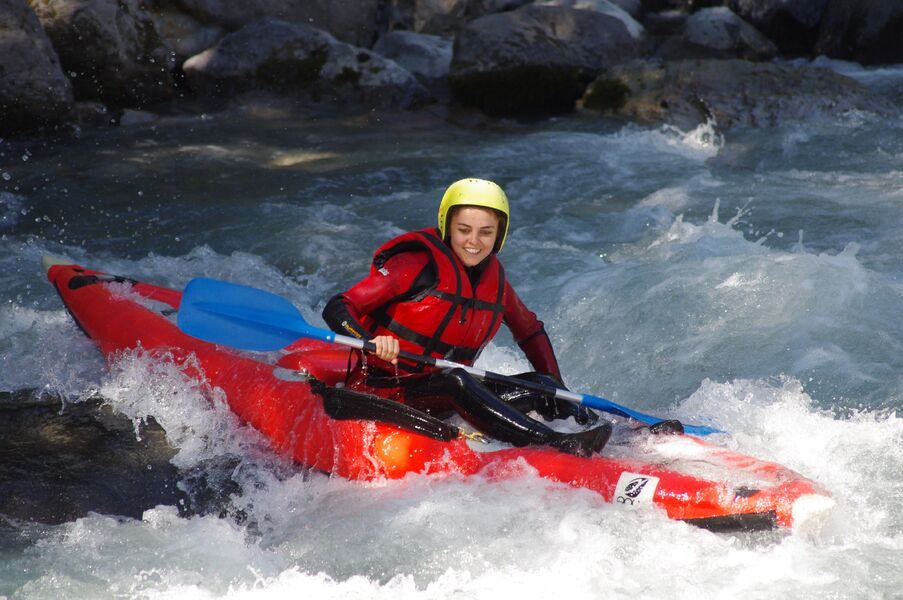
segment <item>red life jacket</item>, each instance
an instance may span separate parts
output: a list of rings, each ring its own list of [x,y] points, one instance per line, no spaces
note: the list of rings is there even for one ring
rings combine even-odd
[[[378,272],[393,255],[410,251],[426,251],[437,275],[435,284],[413,296],[404,295],[366,316],[363,323],[376,336],[390,333],[399,338],[401,349],[418,354],[424,354],[471,365],[499,329],[505,309],[504,300],[505,281],[504,270],[494,254],[490,255],[474,290],[464,266],[440,237],[437,229],[426,229],[398,236],[376,250],[370,274]],[[399,360],[399,367],[408,371],[424,370],[422,365]]]

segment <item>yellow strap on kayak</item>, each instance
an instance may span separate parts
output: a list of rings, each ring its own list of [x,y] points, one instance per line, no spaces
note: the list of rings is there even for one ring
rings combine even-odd
[[[486,444],[490,443],[484,434],[478,431],[468,432],[461,429],[459,431],[459,436],[464,439],[481,443]]]

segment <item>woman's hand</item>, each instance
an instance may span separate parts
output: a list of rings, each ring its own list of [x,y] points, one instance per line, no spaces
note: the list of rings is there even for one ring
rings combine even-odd
[[[400,349],[398,339],[390,335],[376,336],[370,341],[376,346],[374,354],[379,358],[385,361],[397,365],[397,359]]]

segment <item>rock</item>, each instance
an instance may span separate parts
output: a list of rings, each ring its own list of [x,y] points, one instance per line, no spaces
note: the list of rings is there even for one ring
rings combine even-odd
[[[662,37],[677,36],[682,35],[686,27],[686,22],[689,16],[687,13],[675,10],[647,14],[643,20],[643,24],[649,34],[653,36]]]
[[[59,56],[65,73],[70,76],[76,98],[80,100],[98,100],[112,106],[146,107],[171,98],[173,89],[172,68],[169,51],[160,39],[150,15],[140,6],[138,0],[28,0],[41,21]]]
[[[533,0],[390,0],[389,29],[403,29],[451,38],[462,27],[468,22],[479,17],[500,12],[513,10],[531,2]]]
[[[635,19],[639,19],[642,14],[642,4],[640,0],[611,0],[613,4],[614,4],[629,14]]]
[[[675,60],[691,58],[742,58],[755,61],[771,60],[778,54],[777,47],[751,25],[743,20],[726,7],[705,8],[687,17],[682,33],[666,40],[658,50],[657,56],[669,60]]]
[[[369,48],[378,38],[381,5],[384,0],[177,0],[184,10],[203,23],[217,25],[229,31],[235,31],[260,18],[270,17],[291,23],[308,25],[325,31],[342,41],[355,45]]]
[[[157,10],[151,10],[150,13],[155,22],[156,28],[163,41],[174,53],[175,65],[181,65],[188,58],[197,54],[213,46],[228,33],[223,27],[213,24],[205,24],[185,13],[167,6]]]
[[[816,52],[835,58],[851,60],[865,64],[890,64],[903,62],[903,3],[898,0],[828,0],[828,5],[821,24],[815,48]]]
[[[571,111],[588,83],[612,65],[637,57],[642,53],[644,43],[633,38],[621,20],[606,14],[588,11],[546,6],[527,6],[515,11],[486,16],[469,23],[456,37],[449,81],[454,95],[463,104],[477,107],[490,114],[550,114]]]
[[[645,31],[642,25],[627,11],[616,4],[608,0],[539,0],[534,4],[545,6],[557,6],[581,10],[588,10],[610,15],[621,20],[635,39],[640,39],[645,36]]]
[[[382,37],[373,48],[374,52],[394,61],[413,74],[428,87],[435,87],[446,81],[448,76],[452,57],[452,42],[439,36],[399,30],[390,32]]]
[[[0,513],[5,517],[31,522],[54,524],[75,520],[92,512],[140,519],[144,511],[161,504],[180,506],[187,496],[180,490],[180,472],[169,460],[177,453],[166,440],[165,431],[151,419],[137,427],[131,419],[113,412],[101,399],[94,398],[76,402],[57,400],[23,390],[14,392],[0,392]]]
[[[304,25],[292,24],[271,18],[263,18],[222,39],[216,46],[187,60],[183,67],[189,87],[198,93],[211,95],[236,94],[257,89],[262,89],[282,94],[298,95],[319,101],[332,101],[342,104],[379,108],[397,107],[408,108],[426,100],[428,93],[412,74],[394,62],[368,50],[340,42],[326,32]]]
[[[94,127],[115,126],[118,122],[118,114],[112,111],[102,103],[94,101],[80,101],[76,103],[77,122],[80,126],[87,127]]]
[[[641,14],[649,14],[667,11],[678,11],[686,13],[690,13],[699,9],[723,5],[725,0],[640,0],[641,8]]]
[[[67,122],[74,118],[74,103],[72,89],[62,70],[57,56],[36,15],[22,0],[0,0],[0,96],[0,136],[13,135],[56,126]]]
[[[828,0],[726,0],[725,4],[739,16],[754,26],[775,43],[782,53],[793,56],[807,56],[811,54],[815,43],[820,23]]]
[[[824,68],[784,64],[756,63],[736,59],[663,62],[659,61],[635,61],[615,67],[591,84],[583,100],[583,107],[648,123],[669,123],[687,131],[710,118],[722,129],[738,126],[766,127],[813,118],[823,114],[837,115],[849,111],[866,111],[881,115],[893,115],[894,107],[885,97],[866,88],[854,80]]]

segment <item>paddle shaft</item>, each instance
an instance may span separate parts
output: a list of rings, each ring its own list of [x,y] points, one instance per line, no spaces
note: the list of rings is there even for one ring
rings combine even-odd
[[[626,417],[652,425],[662,421],[663,419],[632,410],[597,396],[576,393],[563,389],[504,375],[443,359],[410,353],[402,350],[398,353],[399,358],[440,368],[459,368],[482,380],[503,383],[533,391],[562,400],[573,402],[610,413]],[[371,342],[330,332],[321,339],[339,344],[373,353],[376,349],[375,345]],[[684,425],[685,432],[703,435],[718,431],[704,426]]]
[[[178,315],[179,328],[191,335],[212,342],[255,351],[270,351],[282,348],[303,337],[334,343],[374,353],[375,345],[371,342],[311,326],[292,303],[274,294],[250,287],[217,280],[200,278],[190,281],[184,291]],[[442,359],[405,352],[400,352],[399,357],[415,362],[441,368],[459,368],[481,380],[497,382],[533,391],[546,396],[577,403],[591,408],[626,417],[651,425],[661,422],[663,419],[636,411],[597,396],[575,393],[568,390],[503,375]],[[704,426],[684,425],[684,432],[699,435],[715,434],[721,430]]]

